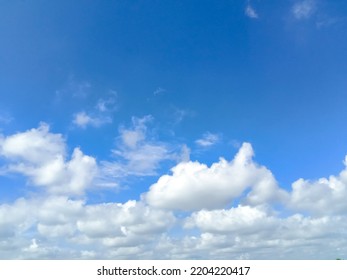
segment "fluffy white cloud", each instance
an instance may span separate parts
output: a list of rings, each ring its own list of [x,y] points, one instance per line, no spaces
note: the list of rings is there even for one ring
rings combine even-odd
[[[49,133],[49,126],[46,124],[42,124],[36,129],[32,129],[25,132],[15,134],[11,136],[5,137],[0,140],[0,155],[10,161],[7,167],[7,172],[13,172],[20,173],[27,176],[33,185],[44,187],[47,192],[65,194],[82,194],[91,184],[98,171],[96,160],[92,157],[83,154],[79,148],[75,148],[70,160],[66,160],[66,149],[65,142],[61,134]]]
[[[295,210],[308,212],[312,215],[320,215],[343,214],[347,212],[347,165],[344,170],[337,176],[331,176],[328,178],[323,178],[313,181],[300,179],[293,183],[292,188],[290,204],[290,207]],[[347,164],[346,157],[345,164]]]
[[[218,162],[213,164],[209,167],[198,162],[181,162],[172,169],[172,175],[162,175],[157,182],[151,186],[149,192],[142,197],[152,206],[169,209],[190,210],[209,209],[222,208],[232,203],[234,199],[239,198],[246,190],[250,189],[243,202],[253,205],[262,204],[283,199],[286,195],[285,192],[279,189],[276,181],[271,172],[263,166],[259,166],[252,161],[253,154],[253,150],[250,144],[244,143],[233,160],[229,162],[222,158]]]
[[[292,12],[295,18],[299,20],[302,19],[306,19],[310,17],[314,13],[316,4],[314,0],[304,0],[295,3],[292,8]]]
[[[236,233],[239,235],[254,233],[258,232],[264,229],[273,230],[276,225],[276,219],[272,216],[268,216],[267,212],[264,209],[247,206],[240,206],[226,210],[225,209],[208,211],[209,210],[203,210],[193,213],[191,217],[186,220],[185,227],[190,228],[197,227],[204,232],[217,233]]]
[[[211,132],[206,132],[203,136],[203,137],[195,141],[196,144],[202,147],[209,147],[215,145],[220,139],[219,135],[210,133]]]
[[[77,222],[77,226],[80,232],[90,239],[96,239],[103,238],[102,243],[107,246],[117,246],[122,247],[131,245],[132,246],[138,245],[145,240],[152,240],[155,235],[165,231],[174,223],[175,219],[171,213],[163,211],[157,211],[150,208],[140,202],[133,201],[129,201],[123,204],[110,203],[86,206],[84,216]]]
[[[61,134],[53,134],[49,132],[49,126],[42,122],[39,127],[27,131],[22,133],[17,133],[7,137],[0,138],[0,155],[12,160],[16,160],[27,163],[40,164],[48,162],[59,156],[65,156],[66,151],[65,142]]]
[[[34,185],[46,187],[48,191],[53,193],[82,194],[91,184],[97,173],[97,167],[95,159],[92,157],[84,155],[78,147],[73,152],[73,153],[70,161],[65,161],[60,155],[56,159],[39,166],[26,166],[20,165],[11,167],[11,170],[23,173],[29,177]]]
[[[32,212],[30,208],[27,204],[25,199],[19,199],[10,205],[6,204],[0,205],[0,236],[2,240],[7,239],[5,238],[13,237],[29,229],[31,225],[31,221],[35,219],[27,214]]]

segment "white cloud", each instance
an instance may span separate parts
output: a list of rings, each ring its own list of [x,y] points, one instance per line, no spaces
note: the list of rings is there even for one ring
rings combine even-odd
[[[127,129],[123,127],[120,129],[120,137],[121,141],[127,148],[134,149],[146,138],[147,126],[147,124],[153,120],[152,116],[148,115],[141,118],[133,117],[132,120],[132,127],[128,129]]]
[[[17,160],[34,164],[38,164],[53,160],[60,155],[65,156],[66,151],[64,140],[61,134],[53,134],[49,132],[49,127],[46,123],[41,123],[37,129],[35,128],[22,133],[17,133],[13,135],[0,139],[0,155],[5,157],[11,160]]]
[[[219,135],[210,133],[211,132],[206,132],[203,136],[203,137],[195,141],[196,144],[202,147],[209,147],[214,145],[219,142],[220,139]]]
[[[175,217],[169,212],[154,210],[140,202],[130,201],[123,203],[108,203],[92,205],[87,205],[83,200],[72,200],[66,197],[58,196],[50,196],[29,200],[21,199],[10,205],[0,205],[0,235],[1,239],[0,246],[0,259],[21,258],[46,258],[50,259],[59,258],[93,258],[97,257],[104,258],[138,257],[146,253],[158,236],[169,229],[175,222]],[[111,251],[117,252],[117,254],[109,253]]]
[[[49,193],[64,194],[72,194],[79,195],[83,194],[85,190],[91,186],[93,181],[97,174],[97,165],[94,158],[83,154],[79,148],[75,148],[71,158],[68,162],[60,155],[56,156],[56,158],[49,161],[37,164],[30,164],[17,163],[9,165],[8,170],[11,172],[16,172],[25,175],[29,178],[31,184],[42,187]]]
[[[292,12],[295,18],[299,20],[303,19],[307,19],[311,17],[313,14],[315,10],[315,7],[316,5],[314,0],[304,0],[295,3],[292,8]]]
[[[291,195],[290,207],[296,210],[303,211],[308,211],[311,215],[344,214],[347,210],[347,166],[338,176],[331,176],[328,178],[323,178],[313,181],[300,179],[293,183]],[[345,164],[346,166],[346,159]]]
[[[29,211],[31,210],[24,199],[19,199],[11,205],[3,204],[0,205],[0,235],[1,239],[4,239],[16,236],[16,234],[24,232],[30,228],[31,222],[34,218],[27,214],[32,212]]]
[[[42,123],[39,128],[33,129],[6,137],[2,137],[0,141],[1,156],[8,161],[7,171],[23,174],[34,185],[44,187],[44,192],[34,199],[19,199],[12,204],[0,204],[0,258],[70,258],[136,258],[147,256],[150,248],[160,234],[167,231],[175,222],[175,218],[172,213],[163,210],[153,209],[142,202],[130,201],[123,203],[104,203],[92,205],[88,205],[85,200],[71,198],[85,193],[86,189],[93,184],[94,180],[97,175],[98,167],[94,158],[84,155],[79,148],[75,149],[70,159],[66,158],[66,145],[62,135],[50,133],[48,125]],[[122,144],[128,149],[136,149],[140,147],[150,156],[157,151],[153,147],[146,151],[146,143],[125,137]],[[134,119],[135,129],[146,130],[145,122],[150,121],[150,117],[141,119]],[[135,158],[133,162],[145,161],[145,158]]]
[[[87,113],[83,111],[74,115],[73,122],[73,124],[84,129],[88,126],[99,127],[105,124],[113,122],[111,118],[106,116],[102,116],[92,117],[92,116],[87,114]]]
[[[209,211],[207,210],[203,210],[193,213],[192,216],[187,219],[185,226],[188,228],[197,227],[204,232],[215,233],[236,233],[240,235],[258,232],[265,228],[273,231],[275,225],[275,217],[269,216],[264,209],[247,206],[240,206],[226,210],[225,209]]]
[[[259,17],[255,9],[249,4],[248,3],[245,9],[245,15],[249,17],[250,18],[255,19],[259,18]]]
[[[123,204],[109,203],[96,205],[86,206],[86,211],[84,216],[77,224],[78,229],[89,238],[93,238],[106,237],[111,239],[105,240],[106,244],[110,243],[111,245],[124,246],[124,238],[135,245],[141,244],[140,236],[152,239],[154,235],[165,231],[174,223],[175,219],[173,215],[169,212],[153,210],[140,202],[133,201],[129,201]]]
[[[117,160],[117,161],[110,162],[104,161],[103,164],[103,170],[105,174],[111,177],[124,177],[130,175],[142,176],[155,175],[160,163],[165,160],[173,159],[176,157],[171,152],[167,145],[161,142],[149,138],[147,126],[152,120],[152,116],[146,116],[142,118],[132,117],[132,127],[128,128],[122,127],[120,129],[120,134],[118,139],[117,148],[112,151]]]
[[[4,157],[10,162],[7,166],[7,172],[13,172],[20,173],[28,177],[32,184],[38,186],[42,186],[47,192],[58,193],[83,194],[84,190],[90,186],[97,173],[97,165],[94,158],[83,154],[79,148],[75,148],[70,160],[66,160],[66,149],[65,142],[62,135],[50,133],[48,124],[43,123],[36,129],[32,129],[25,132],[19,133],[0,139],[0,155]]]
[[[181,153],[180,153],[178,158],[178,162],[186,162],[190,161],[190,155],[191,151],[189,147],[188,146],[184,144],[185,145],[182,145],[181,149]]]
[[[151,186],[149,192],[142,196],[151,206],[169,209],[189,210],[210,209],[222,208],[233,202],[233,200],[241,196],[244,192],[250,188],[250,191],[244,199],[244,203],[253,204],[262,204],[285,198],[285,193],[278,188],[277,183],[271,172],[263,166],[259,166],[253,162],[253,151],[250,144],[244,143],[231,163],[222,158],[218,162],[213,164],[209,167],[198,162],[181,162],[172,169],[172,175],[162,175],[157,182]]]
[[[273,213],[260,208],[255,208],[247,206],[241,206],[227,210],[216,210],[210,211],[204,210],[194,213],[186,221],[186,227],[200,229],[200,235],[188,235],[184,238],[179,240],[168,238],[162,242],[167,254],[173,258],[231,259],[334,259],[345,251],[347,244],[345,237],[347,233],[346,216],[312,218],[297,214],[282,218]]]
[[[86,155],[77,147],[70,157],[63,135],[50,132],[49,125],[42,123],[39,127],[0,138],[0,154],[8,172],[16,172],[25,176],[33,185],[42,186],[45,191],[7,204],[0,204],[0,259],[22,258],[27,259],[162,259],[244,259],[335,259],[347,251],[347,156],[344,169],[338,174],[316,180],[299,179],[293,183],[291,190],[285,191],[279,187],[271,171],[255,162],[253,149],[250,144],[244,142],[232,161],[221,159],[210,166],[189,160],[189,148],[181,144],[181,161],[172,170],[172,175],[162,175],[138,201],[132,200],[122,203],[112,202],[90,204],[86,190],[94,184],[99,170],[96,160]],[[134,118],[131,128],[121,127],[118,148],[115,152],[123,161],[108,163],[114,168],[118,168],[119,176],[152,174],[158,170],[154,167],[167,157],[177,159],[179,155],[170,153],[166,145],[155,140],[148,129],[152,118],[148,116],[143,118]],[[152,166],[147,166],[144,162],[147,157]],[[183,215],[178,210],[190,211]]]
[[[80,113],[75,114],[73,121],[74,124],[83,128],[85,128],[88,124],[92,122],[92,118],[89,116],[84,112],[80,112]]]

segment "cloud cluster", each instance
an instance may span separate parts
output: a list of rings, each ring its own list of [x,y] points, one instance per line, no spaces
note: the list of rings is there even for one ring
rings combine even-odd
[[[253,149],[249,143],[244,143],[233,160],[229,162],[222,158],[216,163],[209,167],[198,162],[181,162],[172,169],[172,175],[163,175],[155,184],[151,186],[149,192],[143,197],[151,206],[169,209],[178,209],[186,211],[190,211],[200,209],[213,209],[226,207],[228,205],[232,205],[233,201],[242,197],[244,202],[251,205],[268,203],[272,201],[280,200],[285,196],[285,192],[277,187],[277,183],[271,172],[263,166],[259,166],[252,161],[253,153]],[[244,195],[247,190],[249,192]]]
[[[296,214],[285,217],[262,208],[246,206],[237,206],[239,207],[226,210],[201,210],[192,214],[186,221],[185,227],[198,229],[201,233],[197,236],[190,236],[178,241],[171,239],[165,241],[171,245],[171,255],[182,258],[194,258],[198,257],[218,259],[334,259],[342,254],[347,248],[346,236],[347,232],[346,216],[330,216],[313,218],[300,214]]]
[[[60,258],[133,258],[139,253],[145,253],[144,248],[148,247],[160,233],[168,230],[175,220],[171,212],[155,211],[140,202],[130,201],[123,204],[119,203],[111,203],[88,205],[82,200],[74,200],[61,196],[50,196],[44,198],[27,200],[22,198],[11,205],[0,205],[0,234],[1,238],[0,247],[0,258],[47,258],[51,259]]]
[[[312,215],[339,215],[347,213],[347,205],[346,201],[347,197],[347,167],[337,176],[332,175],[328,178],[323,178],[313,181],[301,179],[298,180],[292,184],[292,191],[290,205],[293,209],[310,213]],[[345,164],[346,166],[346,159]]]
[[[188,148],[183,145],[186,156],[171,169],[171,173],[161,175],[138,200],[129,200],[124,202],[90,203],[87,190],[95,185],[106,163],[98,163],[93,157],[86,155],[77,147],[69,157],[66,141],[62,135],[50,132],[47,124],[42,123],[38,128],[0,137],[0,154],[6,175],[16,173],[26,177],[30,185],[40,187],[40,191],[6,204],[0,204],[0,259],[20,258],[29,259],[148,259],[152,258],[161,259],[228,259],[334,259],[347,250],[347,166],[339,174],[316,180],[299,179],[293,183],[291,189],[282,189],[269,169],[255,162],[251,144],[244,142],[232,160],[221,159],[209,166],[203,163],[190,160]],[[116,149],[112,152],[120,158],[110,163],[109,176],[142,176],[156,172],[162,160],[172,156],[165,144],[149,137],[148,126],[151,116],[140,118],[133,118],[131,127],[121,127]],[[145,159],[152,163],[146,166]]]
[[[43,122],[39,127],[24,132],[1,138],[0,141],[0,155],[4,157],[9,162],[6,168],[9,172],[19,173],[26,176],[32,185],[44,187],[48,193],[63,194],[70,194],[79,195],[84,193],[85,189],[90,186],[97,171],[97,165],[94,158],[83,154],[79,148],[75,148],[70,159],[67,159],[65,141],[61,134],[54,134],[49,132],[49,126]]]

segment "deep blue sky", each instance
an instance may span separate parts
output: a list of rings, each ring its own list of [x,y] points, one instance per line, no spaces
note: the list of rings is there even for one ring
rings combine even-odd
[[[273,174],[283,189],[290,190],[293,182],[300,178],[316,180],[340,172],[347,149],[346,109],[347,97],[347,2],[340,0],[271,1],[267,0],[213,0],[163,1],[156,0],[112,1],[65,1],[0,0],[0,133],[5,137],[39,127],[40,121],[49,124],[51,133],[61,133],[66,141],[68,161],[75,147],[80,147],[84,154],[94,157],[101,166],[104,161],[118,161],[117,155],[111,151],[122,149],[121,138],[125,130],[146,131],[149,143],[166,146],[169,155],[153,163],[153,173],[148,166],[144,175],[130,168],[115,181],[122,186],[115,193],[111,190],[92,191],[87,199],[91,202],[117,199],[121,202],[139,198],[161,175],[169,173],[169,169],[177,164],[179,151],[184,145],[190,149],[190,158],[209,165],[222,157],[231,160],[243,142],[250,142],[256,154],[255,161],[267,167]],[[32,195],[30,187],[34,183],[21,175],[4,172],[0,179],[2,202],[10,202],[19,197]],[[145,116],[149,116],[144,126],[135,124]],[[77,115],[83,112],[86,120],[78,122]],[[6,156],[3,151],[2,164],[8,168]],[[126,161],[129,150],[124,151],[121,157]],[[105,111],[96,106],[104,101]],[[209,138],[210,144],[198,142]]]

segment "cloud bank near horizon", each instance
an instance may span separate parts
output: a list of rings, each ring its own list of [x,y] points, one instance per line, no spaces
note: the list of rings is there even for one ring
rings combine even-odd
[[[251,143],[243,143],[231,161],[222,158],[210,165],[184,157],[166,143],[150,138],[147,125],[152,119],[148,116],[143,118],[133,118],[131,127],[120,127],[115,149],[109,152],[117,155],[111,163],[85,154],[80,147],[69,147],[62,134],[51,132],[48,124],[42,123],[36,128],[0,137],[1,176],[20,176],[24,178],[30,191],[26,195],[15,200],[0,204],[0,259],[202,259],[334,259],[347,249],[346,235],[347,231],[347,166],[338,174],[315,180],[299,179],[292,183],[291,189],[280,186],[271,170],[255,161]],[[89,190],[101,192],[106,188],[119,188],[124,177],[141,177],[145,176],[157,178],[141,195],[124,202],[90,203]],[[169,173],[160,173],[159,167],[163,161],[169,161],[172,167]],[[190,148],[183,143],[180,147]]]

